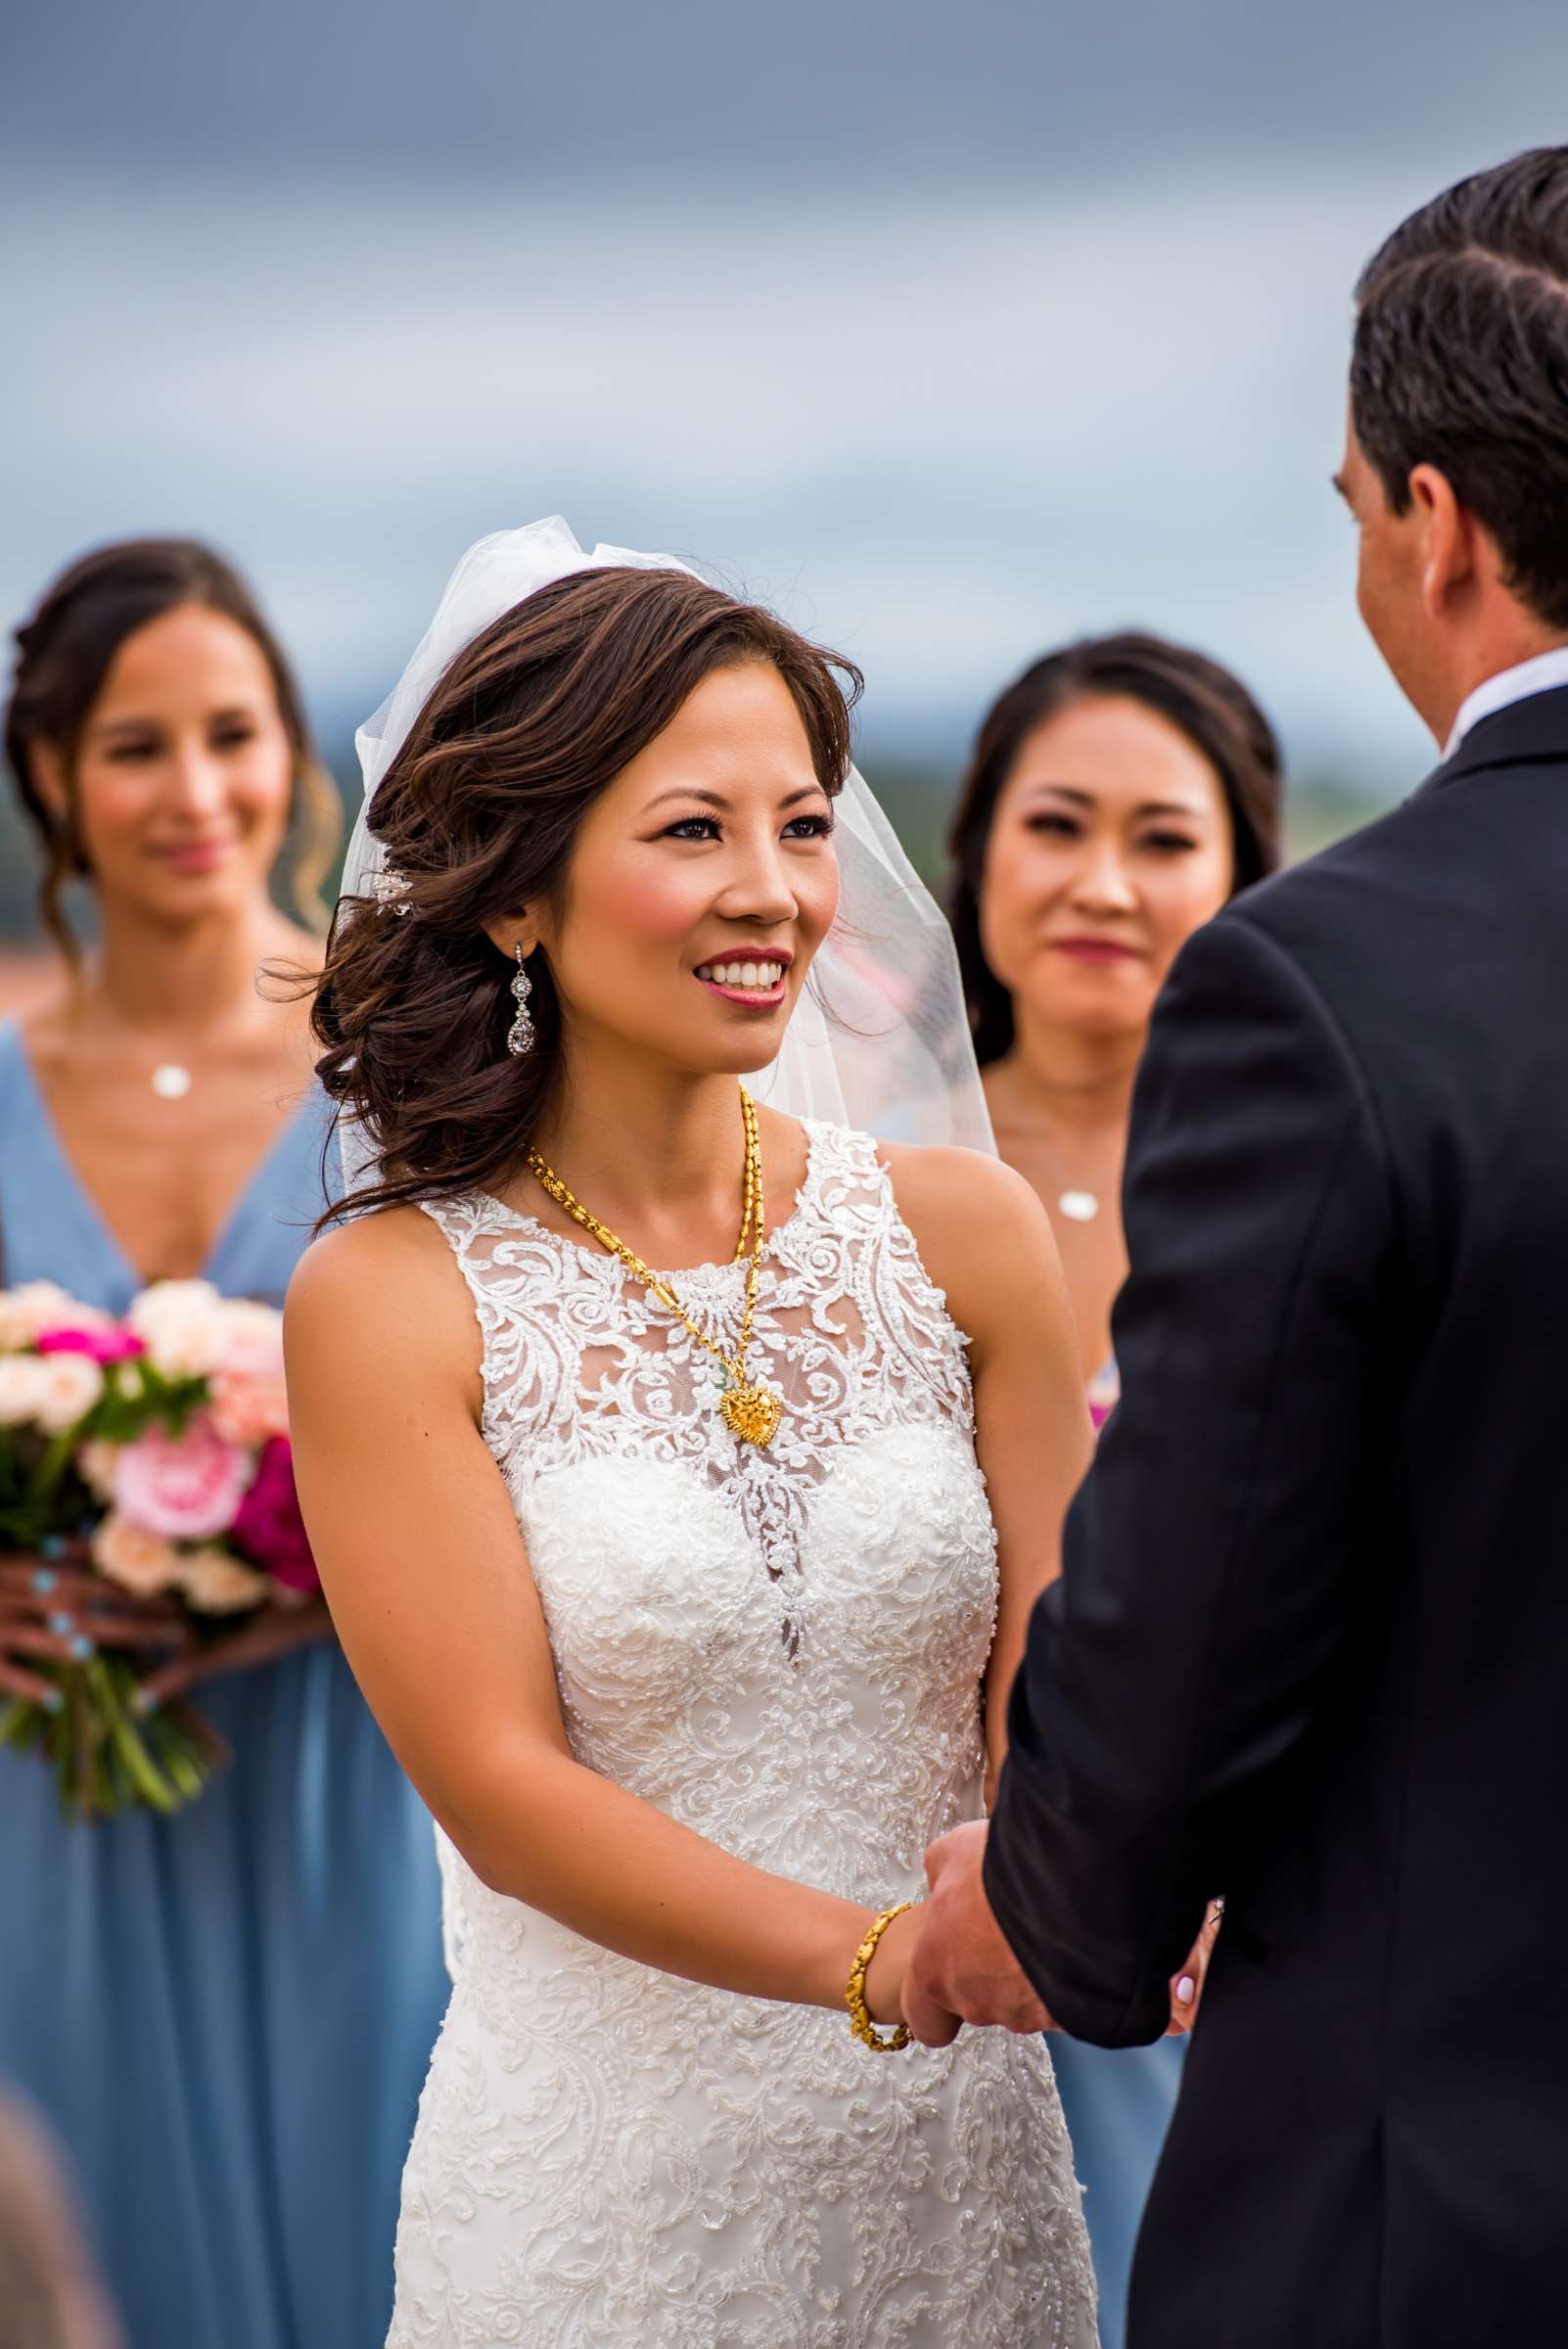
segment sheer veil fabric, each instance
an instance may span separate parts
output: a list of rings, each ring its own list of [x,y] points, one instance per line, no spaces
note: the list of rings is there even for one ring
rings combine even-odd
[[[837,804],[835,842],[843,875],[840,915],[814,965],[777,1059],[751,1082],[758,1098],[794,1117],[831,1121],[896,1142],[952,1143],[991,1153],[994,1148],[969,1032],[956,957],[945,917],[915,871],[862,776],[853,768]],[[370,802],[435,684],[463,647],[491,622],[543,586],[576,572],[611,567],[693,571],[675,558],[601,544],[585,551],[559,516],[484,537],[468,550],[453,573],[428,629],[392,693],[355,735],[365,793],[345,864],[344,896],[372,897],[385,852],[367,823]],[[374,1156],[365,1138],[346,1127],[343,1139],[349,1188],[356,1187]]]

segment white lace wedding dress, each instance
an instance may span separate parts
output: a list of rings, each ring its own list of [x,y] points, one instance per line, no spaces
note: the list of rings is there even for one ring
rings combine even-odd
[[[508,1482],[549,1624],[566,1722],[578,1759],[752,1864],[878,1908],[923,1889],[922,1854],[932,1836],[979,1812],[983,1759],[978,1690],[994,1618],[994,1537],[973,1445],[971,1394],[962,1341],[925,1271],[870,1140],[818,1125],[803,1190],[764,1257],[751,1361],[786,1399],[783,1425],[770,1451],[739,1446],[715,1412],[715,1363],[617,1264],[481,1195],[433,1207],[471,1289],[484,1342],[485,1437]],[[452,2001],[431,2065],[404,2181],[392,2349],[1093,2349],[1092,2275],[1064,2126],[1043,2041],[966,2031],[949,2050],[875,2054],[853,2040],[846,2014],[726,1996],[618,1958],[482,1884],[442,1838]],[[689,1312],[715,1333],[737,1334],[745,1267],[726,1264],[673,1276]]]

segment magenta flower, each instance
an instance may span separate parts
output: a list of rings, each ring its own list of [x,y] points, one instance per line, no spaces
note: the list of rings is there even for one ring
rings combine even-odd
[[[157,1427],[119,1449],[114,1467],[113,1499],[121,1513],[136,1524],[172,1540],[204,1541],[229,1531],[245,1493],[251,1467],[248,1451],[223,1440],[207,1414],[197,1414],[177,1438]]]
[[[266,1570],[284,1588],[301,1593],[314,1593],[321,1587],[298,1502],[289,1439],[279,1436],[267,1441],[260,1453],[254,1479],[240,1504],[231,1528],[235,1545]]]
[[[84,1356],[101,1365],[137,1358],[145,1352],[145,1343],[136,1333],[120,1325],[107,1324],[100,1327],[58,1326],[43,1330],[35,1340],[38,1355],[76,1354]]]

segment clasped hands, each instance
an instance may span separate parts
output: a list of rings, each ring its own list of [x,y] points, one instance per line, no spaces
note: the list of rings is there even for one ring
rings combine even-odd
[[[988,1825],[980,1820],[956,1828],[934,1843],[925,1857],[930,1896],[909,1918],[911,1931],[899,1988],[902,2013],[916,2039],[932,2048],[949,2044],[963,2024],[999,2026],[1016,2033],[1035,2033],[1058,2027],[1029,1981],[991,1911],[981,1879]],[[1172,2035],[1183,2034],[1192,2027],[1221,1915],[1221,1904],[1212,1904],[1190,1958],[1172,1984]]]

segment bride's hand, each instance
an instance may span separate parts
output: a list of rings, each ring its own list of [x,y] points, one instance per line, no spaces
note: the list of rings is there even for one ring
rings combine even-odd
[[[905,2020],[902,2005],[902,1990],[907,1964],[920,1929],[921,1909],[919,1905],[896,1917],[882,1934],[867,1969],[864,1994],[867,2009],[875,2023],[894,2026]]]

